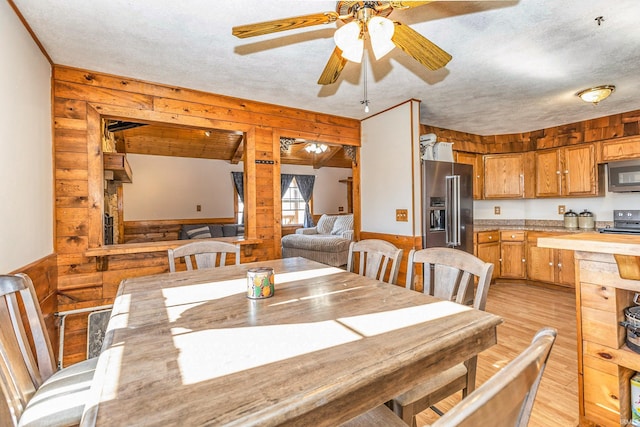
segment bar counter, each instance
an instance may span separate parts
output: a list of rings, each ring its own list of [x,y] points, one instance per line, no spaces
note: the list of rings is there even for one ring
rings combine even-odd
[[[618,426],[631,424],[630,379],[640,368],[640,354],[630,349],[626,343],[627,331],[620,323],[625,320],[624,308],[635,305],[634,299],[640,290],[640,236],[600,233],[594,232],[539,238],[537,246],[575,251],[578,369],[578,381],[580,425]]]

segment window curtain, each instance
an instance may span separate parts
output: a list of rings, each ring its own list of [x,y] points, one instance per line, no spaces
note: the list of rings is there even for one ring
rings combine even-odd
[[[281,174],[280,180],[281,182],[281,199],[283,199],[285,194],[295,175],[291,174]]]
[[[313,191],[315,179],[315,175],[295,175],[299,190],[301,195],[305,202],[305,212],[304,223],[303,225],[305,228],[314,226],[314,222],[310,210],[309,202],[313,194]]]
[[[243,204],[244,204],[244,189],[243,172],[231,172],[235,188],[240,199]],[[243,223],[245,218],[241,218],[241,223]]]

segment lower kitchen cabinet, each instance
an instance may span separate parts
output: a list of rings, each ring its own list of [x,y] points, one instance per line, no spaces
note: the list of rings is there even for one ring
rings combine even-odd
[[[526,231],[500,231],[501,250],[500,263],[500,277],[512,279],[526,279]]]
[[[494,267],[492,275],[492,283],[500,274],[500,259],[501,255],[500,250],[500,232],[497,230],[476,232],[476,256],[486,262],[494,263]]]
[[[537,239],[540,237],[547,237],[561,235],[566,233],[527,232],[527,279],[534,281],[546,282],[569,287],[575,287],[574,255],[574,251],[546,248],[541,248],[537,246]]]

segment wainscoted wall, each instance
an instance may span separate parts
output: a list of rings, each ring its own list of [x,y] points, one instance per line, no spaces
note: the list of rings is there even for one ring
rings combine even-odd
[[[168,271],[166,253],[109,255],[107,271],[99,271],[96,258],[85,254],[88,249],[101,247],[102,243],[103,176],[100,137],[100,118],[129,119],[140,122],[170,123],[176,125],[239,131],[245,135],[245,152],[244,171],[246,179],[245,208],[249,214],[245,230],[246,236],[261,239],[262,243],[252,251],[252,258],[271,259],[280,257],[281,216],[280,193],[280,136],[326,141],[327,143],[360,146],[360,121],[211,94],[88,71],[57,66],[53,69],[56,221],[56,250],[58,254],[58,302],[61,310],[100,305],[111,303],[121,279]],[[84,357],[84,349],[73,345],[72,336],[84,334],[85,323],[69,318],[66,333],[65,364]]]

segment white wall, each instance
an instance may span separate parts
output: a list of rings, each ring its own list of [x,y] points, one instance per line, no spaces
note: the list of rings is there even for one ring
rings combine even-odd
[[[419,123],[417,119],[420,104],[416,101],[409,101],[394,108],[362,121],[361,127],[362,137],[362,146],[360,151],[361,187],[361,231],[413,236],[415,231],[414,222],[419,225],[419,198],[415,199],[420,181],[415,179],[419,174]],[[407,222],[396,222],[396,209],[407,209],[409,217]]]
[[[133,182],[123,184],[124,216],[125,221],[142,220],[216,218],[229,218],[234,216],[234,200],[235,194],[230,171],[243,171],[243,164],[232,165],[227,162],[219,160],[128,154],[127,157],[133,173]],[[338,213],[340,205],[347,211],[347,186],[338,181],[352,176],[352,169],[324,167],[316,170],[312,166],[281,165],[282,173],[296,173],[316,176],[313,199],[313,214],[330,213]],[[202,210],[197,212],[196,205],[201,205]]]
[[[326,213],[333,214],[341,213],[339,207],[343,208],[343,212],[347,212],[348,203],[347,194],[347,185],[338,181],[352,176],[352,169],[343,168],[323,167],[319,169],[315,169],[311,166],[291,165],[286,165],[281,165],[281,173],[296,174],[315,175],[312,210],[314,215]]]
[[[577,213],[587,210],[593,213],[596,221],[613,221],[613,209],[633,209],[640,210],[640,193],[611,193],[607,191],[604,197],[537,199],[513,200],[490,200],[474,201],[474,219],[481,219],[485,220],[492,219],[502,220],[509,219],[550,220],[563,220],[563,215],[558,213],[558,205],[563,205]],[[500,206],[501,215],[494,215],[494,206]],[[605,180],[605,188],[607,187],[606,173],[600,178]]]
[[[0,85],[0,273],[5,274],[53,253],[53,207],[54,203],[53,192],[51,113],[51,66],[6,1],[1,1],[0,7]]]
[[[133,183],[123,184],[124,221],[140,220],[187,219],[208,218],[234,218],[234,202],[235,192],[230,171],[243,171],[243,163],[232,165],[227,162],[219,160],[160,156],[128,154],[127,157],[133,173]],[[198,204],[202,207],[200,213],[195,209]]]

